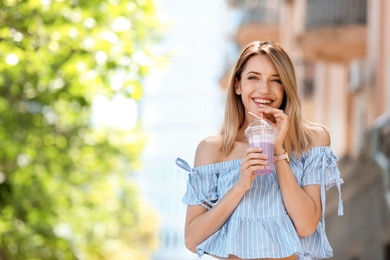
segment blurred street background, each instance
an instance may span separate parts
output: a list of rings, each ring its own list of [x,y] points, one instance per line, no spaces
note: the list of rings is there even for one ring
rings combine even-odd
[[[222,122],[229,71],[244,45],[254,40],[272,40],[280,43],[290,55],[295,66],[305,119],[328,126],[344,183],[342,189],[344,216],[337,216],[337,188],[327,191],[326,230],[336,260],[390,260],[390,0],[212,0],[187,1],[179,0],[97,0],[93,1],[27,0],[5,0],[0,3],[0,141],[2,145],[0,156],[0,260],[45,259],[83,259],[168,260],[199,259],[184,247],[184,223],[186,206],[181,202],[186,187],[187,173],[175,165],[175,159],[180,156],[192,166],[197,144],[204,138],[218,133]]]
[[[390,2],[369,0],[250,0],[198,1],[191,4],[183,1],[166,0],[157,2],[162,12],[172,23],[163,45],[173,54],[170,64],[160,75],[151,77],[145,86],[146,94],[142,101],[141,118],[151,137],[143,153],[144,172],[140,175],[144,193],[160,214],[160,247],[153,255],[153,259],[197,259],[185,253],[183,234],[185,206],[178,204],[184,193],[187,178],[186,173],[173,164],[176,157],[181,157],[192,163],[197,144],[204,137],[218,133],[223,113],[224,98],[229,71],[242,48],[252,40],[271,40],[279,42],[290,54],[295,65],[305,118],[328,126],[332,137],[332,147],[340,159],[339,166],[345,183],[342,187],[345,215],[337,217],[337,190],[329,190],[326,210],[327,218],[327,232],[334,251],[335,259],[390,259],[390,170],[389,166],[390,144],[390,33]]]

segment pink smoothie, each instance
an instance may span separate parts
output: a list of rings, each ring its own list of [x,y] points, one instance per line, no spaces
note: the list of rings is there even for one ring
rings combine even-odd
[[[266,142],[270,140],[260,140],[263,139],[258,137],[260,136],[255,136],[251,138],[250,137],[249,143],[251,147],[260,147],[263,149],[263,153],[267,155],[268,157],[268,162],[266,166],[263,170],[258,170],[254,172],[255,174],[260,175],[267,175],[272,173],[274,168],[274,146],[273,142]],[[265,139],[267,138],[262,138]]]

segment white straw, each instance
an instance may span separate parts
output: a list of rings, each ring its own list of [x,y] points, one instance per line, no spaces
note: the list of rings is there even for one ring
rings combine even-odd
[[[263,119],[250,111],[248,111],[248,113],[254,116],[259,119]]]

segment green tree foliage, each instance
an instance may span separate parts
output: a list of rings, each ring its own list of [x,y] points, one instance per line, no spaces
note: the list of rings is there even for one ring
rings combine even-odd
[[[152,0],[1,0],[0,5],[0,233],[0,259],[147,259],[156,242],[156,222],[154,213],[141,203],[131,173],[139,166],[138,157],[145,140],[138,127],[130,131],[98,127],[91,121],[93,100],[96,95],[103,95],[110,98],[120,94],[138,101],[142,96],[142,80],[148,72],[153,48],[159,37],[159,23],[155,14],[155,6]]]

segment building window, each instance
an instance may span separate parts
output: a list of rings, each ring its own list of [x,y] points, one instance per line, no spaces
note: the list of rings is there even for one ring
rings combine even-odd
[[[304,98],[310,98],[313,96],[314,92],[314,63],[306,61],[305,61],[303,65],[304,65],[303,80],[303,94]]]
[[[367,71],[366,66],[367,68],[366,62],[365,60],[358,59],[352,60],[349,65],[349,88],[351,92],[355,92],[357,91],[367,83],[367,74],[366,76]]]

